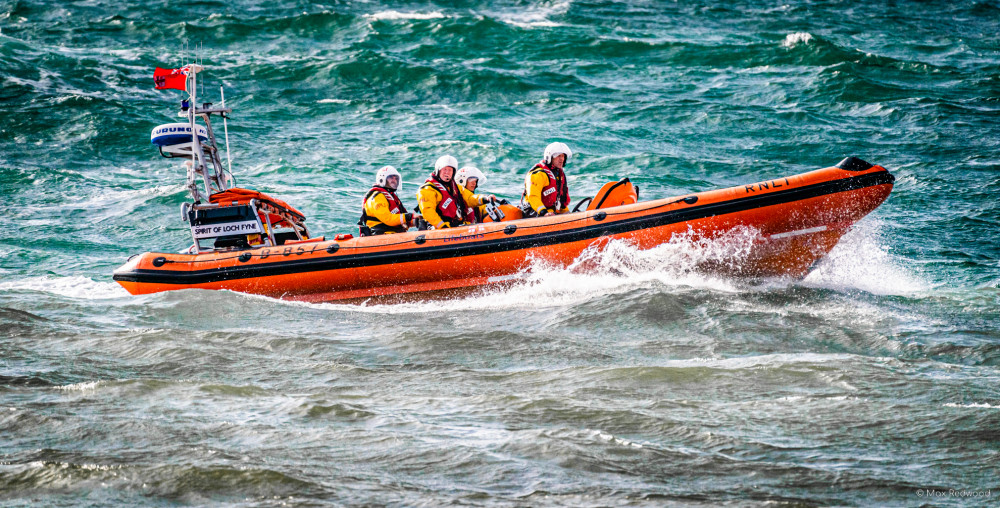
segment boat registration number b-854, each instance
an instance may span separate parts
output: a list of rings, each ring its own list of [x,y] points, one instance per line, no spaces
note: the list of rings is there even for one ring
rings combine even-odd
[[[235,222],[205,225],[192,226],[192,230],[194,238],[199,239],[233,235],[246,234],[262,233],[261,229],[256,221],[244,221],[240,222]]]

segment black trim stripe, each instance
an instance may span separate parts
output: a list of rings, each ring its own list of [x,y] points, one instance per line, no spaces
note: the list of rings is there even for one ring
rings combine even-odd
[[[400,263],[469,256],[533,248],[590,239],[683,222],[781,204],[868,187],[894,183],[895,177],[887,172],[881,171],[792,189],[669,211],[607,223],[595,224],[560,231],[493,239],[461,244],[412,247],[383,252],[337,255],[316,259],[287,260],[261,265],[236,266],[188,271],[153,270],[141,269],[126,273],[115,273],[113,279],[117,281],[189,285],[239,279]]]

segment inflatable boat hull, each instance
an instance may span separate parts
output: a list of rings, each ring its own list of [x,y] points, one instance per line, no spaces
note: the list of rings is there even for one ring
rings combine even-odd
[[[114,279],[133,295],[192,288],[235,291],[303,301],[331,301],[478,286],[514,280],[534,259],[567,266],[587,248],[614,239],[623,239],[645,250],[670,241],[678,233],[694,239],[713,239],[739,228],[754,236],[740,262],[719,268],[738,275],[803,277],[838,241],[853,224],[879,206],[891,192],[895,178],[883,168],[850,157],[835,167],[731,188],[665,199],[574,213],[432,231],[421,231],[337,241],[321,241],[237,251],[192,254],[148,253],[135,256],[114,272]]]

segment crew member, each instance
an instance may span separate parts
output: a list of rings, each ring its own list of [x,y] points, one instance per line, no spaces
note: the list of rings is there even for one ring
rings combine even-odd
[[[421,215],[408,213],[396,193],[401,181],[400,173],[393,166],[386,166],[379,169],[376,175],[375,184],[365,197],[363,203],[363,211],[358,223],[360,228],[360,236],[367,236],[406,232]]]
[[[474,207],[484,203],[484,197],[475,195],[470,191],[456,183],[454,177],[458,163],[454,157],[446,155],[437,159],[434,170],[426,181],[417,192],[418,202],[418,209],[427,223],[437,229],[475,223],[476,219]]]
[[[525,180],[525,188],[522,200],[526,213],[541,216],[551,213],[567,213],[570,200],[566,178],[563,168],[572,155],[572,151],[565,143],[555,142],[550,144],[545,148],[542,161],[534,166],[527,174]]]
[[[485,183],[486,179],[483,173],[477,168],[473,166],[465,166],[458,170],[455,178],[459,186],[474,194],[479,185]],[[483,204],[475,207],[477,222],[483,222],[486,212],[486,207],[488,203],[496,201],[495,195],[475,195],[476,199]]]

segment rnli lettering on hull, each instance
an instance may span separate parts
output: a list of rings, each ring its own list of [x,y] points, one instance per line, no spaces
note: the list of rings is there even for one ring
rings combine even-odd
[[[781,178],[783,179],[772,180],[744,186],[746,193],[753,193],[757,191],[762,191],[784,187],[790,185],[790,184],[787,178]]]
[[[212,238],[231,235],[261,233],[261,229],[256,221],[245,221],[241,222],[237,222],[199,226],[194,226],[192,230],[195,239]]]

